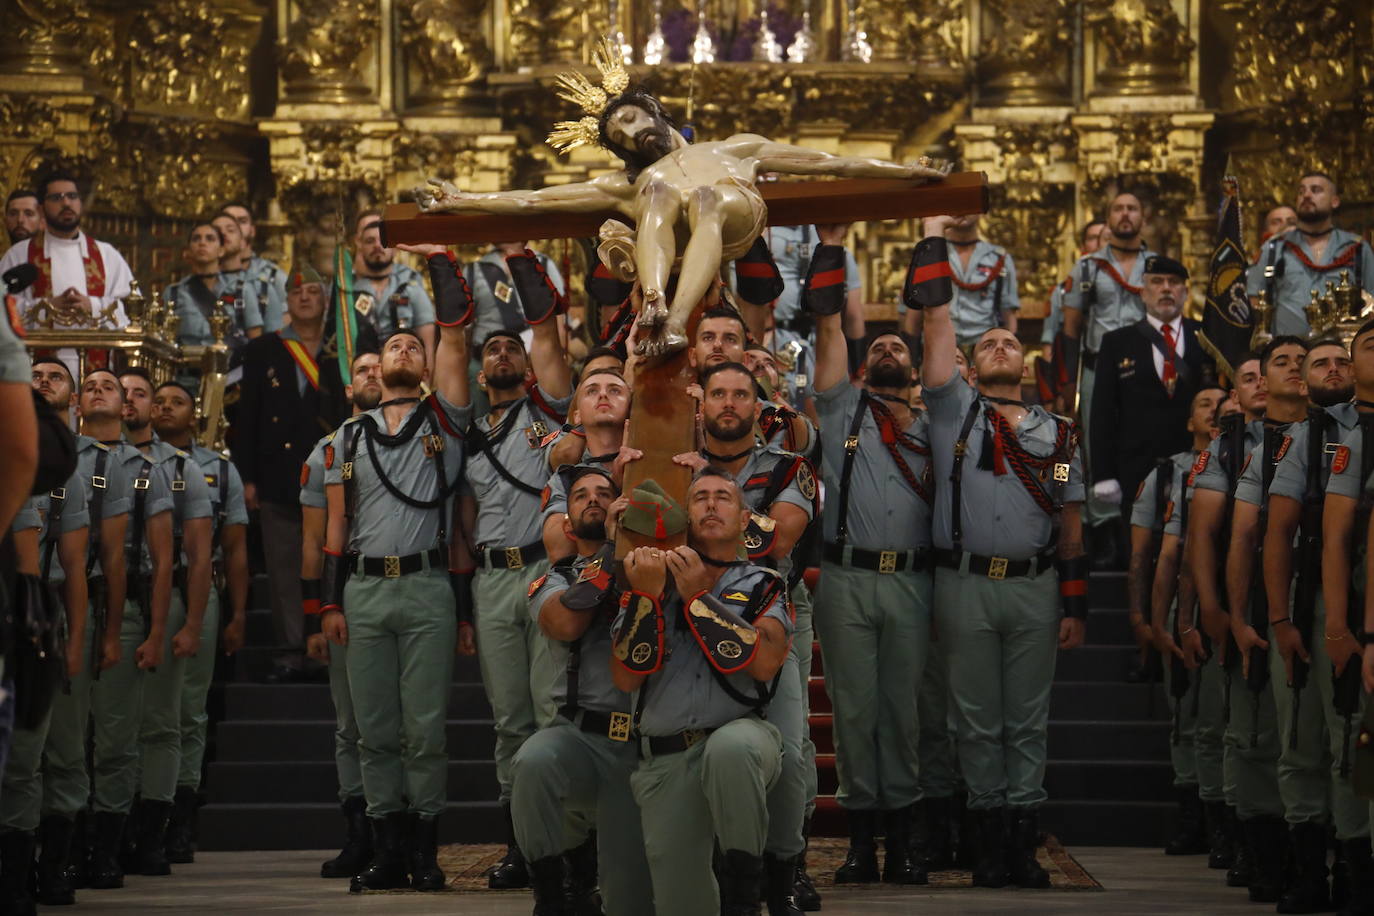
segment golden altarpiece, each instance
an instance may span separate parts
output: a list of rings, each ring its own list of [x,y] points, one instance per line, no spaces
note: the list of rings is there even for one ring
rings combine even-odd
[[[1044,315],[1051,290],[1076,255],[1077,229],[1119,185],[1143,192],[1149,242],[1200,270],[1211,245],[1219,181],[1225,165],[1239,180],[1250,238],[1266,206],[1287,199],[1304,169],[1325,170],[1342,180],[1342,226],[1361,232],[1374,225],[1374,26],[1368,4],[1350,0],[902,0],[444,0],[3,0],[9,37],[0,51],[0,175],[7,190],[58,164],[89,180],[86,229],[124,251],[146,295],[183,273],[182,250],[189,223],[229,200],[247,200],[258,217],[258,250],[283,263],[306,257],[327,270],[344,221],[363,207],[398,200],[431,175],[477,191],[581,180],[613,166],[607,154],[585,149],[561,158],[542,143],[551,123],[569,115],[553,92],[553,76],[571,64],[586,63],[601,36],[612,36],[641,80],[708,139],[747,130],[836,152],[907,161],[923,154],[955,160],[961,170],[986,171],[994,191],[982,234],[1015,254],[1025,319]],[[890,319],[914,231],[908,223],[856,224],[849,240],[860,261],[871,318]],[[573,242],[553,242],[549,253],[569,261],[576,302],[583,253]]]

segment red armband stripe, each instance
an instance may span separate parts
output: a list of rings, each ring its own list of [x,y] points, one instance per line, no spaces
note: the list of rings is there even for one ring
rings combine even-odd
[[[1087,580],[1079,579],[1074,580],[1066,580],[1060,582],[1060,593],[1062,597],[1082,597],[1087,595]]]
[[[837,268],[830,270],[818,272],[812,275],[808,284],[809,289],[816,290],[842,284],[845,278],[845,268]]]
[[[742,277],[767,279],[776,276],[777,272],[775,267],[770,261],[749,261],[741,260],[736,262],[736,273]]]
[[[952,277],[952,270],[948,260],[942,260],[935,263],[916,267],[912,272],[910,281],[913,285],[944,277]]]

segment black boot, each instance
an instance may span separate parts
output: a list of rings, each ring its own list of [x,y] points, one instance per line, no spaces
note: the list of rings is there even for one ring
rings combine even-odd
[[[8,831],[0,835],[0,914],[7,916],[34,916],[36,909],[34,898],[30,895],[34,865],[35,835],[29,831]]]
[[[408,815],[410,832],[409,859],[412,889],[419,891],[441,891],[446,886],[446,876],[437,863],[437,817],[424,817],[415,812]]]
[[[974,814],[967,806],[967,795],[958,793],[952,801],[951,814],[951,822],[956,834],[953,840],[955,867],[962,870],[971,870],[976,867],[979,859],[978,838],[978,831]]]
[[[366,813],[366,799],[361,796],[351,796],[342,803],[342,810],[346,823],[345,841],[339,855],[322,863],[320,873],[322,878],[350,878],[364,870],[372,860],[372,833]]]
[[[1371,857],[1371,839],[1366,837],[1340,841],[1349,877],[1349,893],[1337,916],[1371,916],[1374,912],[1374,861]]]
[[[805,912],[815,912],[820,910],[822,906],[822,900],[807,871],[807,850],[809,846],[810,824],[810,818],[804,819],[803,830],[804,850],[797,857],[795,865],[794,896],[799,907]]]
[[[723,855],[723,865],[721,877],[721,916],[761,916],[760,900],[762,895],[763,858],[740,850],[726,850]]]
[[[1327,831],[1324,824],[1310,822],[1291,825],[1289,831],[1293,856],[1294,875],[1291,883],[1278,900],[1276,912],[1291,914],[1324,912],[1330,909],[1330,891],[1328,882],[1327,853]]]
[[[502,859],[488,871],[488,885],[490,889],[499,890],[524,888],[529,887],[530,881],[524,857],[515,841],[509,803],[504,803],[503,810],[507,832],[507,849]]]
[[[110,812],[95,812],[93,816],[94,824],[94,838],[87,878],[87,886],[94,889],[110,889],[123,887],[124,872],[120,860],[120,855],[127,818],[125,814]]]
[[[165,838],[165,850],[168,861],[172,864],[189,864],[194,862],[193,822],[198,804],[197,791],[189,786],[178,786],[175,792]]]
[[[597,842],[597,836],[594,830],[582,844],[565,852],[566,878],[564,888],[564,906],[569,916],[603,916],[603,903],[599,892]]]
[[[1011,879],[1006,856],[1007,835],[1006,818],[1006,808],[970,810],[975,833],[978,852],[972,876],[973,887],[999,888],[1006,886]]]
[[[534,898],[534,908],[531,916],[569,916],[570,911],[565,907],[565,861],[563,856],[554,855],[528,862],[528,870]]]
[[[882,880],[886,883],[908,885],[921,885],[929,883],[927,873],[916,857],[914,847],[911,840],[914,805],[886,812],[885,854]]]
[[[875,840],[876,812],[869,810],[852,810],[847,812],[850,831],[850,846],[844,862],[835,873],[835,883],[873,883],[879,880]]]
[[[1008,813],[1008,828],[1007,865],[1011,881],[1020,887],[1041,889],[1050,887],[1049,873],[1037,862],[1036,852],[1040,844],[1038,808],[1009,808]]]
[[[1329,845],[1332,852],[1330,894],[1331,907],[1339,912],[1344,908],[1350,896],[1352,879],[1346,855],[1346,850],[1344,844],[1334,838],[1333,830]]]
[[[1197,786],[1182,786],[1176,788],[1179,817],[1177,831],[1164,848],[1165,854],[1173,856],[1192,855],[1200,855],[1208,852],[1208,843],[1204,827],[1203,806],[1197,792]]]
[[[1234,812],[1222,801],[1205,802],[1205,818],[1210,837],[1209,842],[1210,851],[1208,861],[1208,867],[1214,869],[1228,869],[1234,864],[1236,852],[1235,825]]]
[[[67,873],[68,880],[73,889],[87,888],[87,876],[94,840],[94,821],[85,807],[75,814],[72,842],[69,849],[69,861]]]
[[[409,827],[407,814],[403,812],[395,812],[371,820],[373,839],[373,856],[367,868],[351,878],[349,890],[353,893],[359,893],[365,890],[386,890],[408,888],[410,883],[407,871],[406,851]]]
[[[46,906],[71,905],[75,903],[75,893],[67,873],[74,830],[73,820],[57,815],[48,815],[41,820],[37,837],[40,850],[37,865],[37,902]]]
[[[1249,888],[1249,899],[1253,902],[1275,903],[1279,900],[1282,890],[1285,858],[1287,847],[1287,828],[1283,820],[1275,816],[1262,816],[1244,821],[1241,826],[1245,832],[1252,860]]]
[[[767,907],[769,916],[800,916],[803,912],[795,898],[794,889],[794,860],[780,859],[766,852],[763,861],[763,894]]]
[[[119,861],[121,868],[125,874],[136,874],[138,870],[137,841],[142,805],[141,799],[136,796],[133,801],[124,824],[124,829],[119,848]]]
[[[137,873],[144,876],[163,876],[172,874],[165,848],[165,837],[172,807],[172,802],[142,800],[139,816],[139,828],[137,838]]]
[[[946,798],[927,798],[918,803],[919,816],[915,822],[915,855],[927,872],[951,869],[953,865],[951,815],[953,799]]]

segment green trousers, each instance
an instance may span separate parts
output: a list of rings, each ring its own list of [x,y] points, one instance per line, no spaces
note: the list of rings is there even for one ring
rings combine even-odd
[[[638,761],[636,744],[584,732],[560,716],[552,725],[537,731],[523,743],[513,759],[511,810],[517,844],[527,859],[534,861],[572,849],[586,840],[587,828],[596,828],[600,871],[600,885],[607,914],[615,916],[653,913],[652,892],[638,810],[629,783]],[[568,814],[574,814],[582,829],[571,831]]]
[[[120,658],[117,664],[102,672],[101,679],[93,681],[91,689],[91,711],[94,735],[92,765],[93,800],[95,812],[129,813],[137,787],[139,770],[139,727],[144,681],[148,675],[137,668],[134,653],[143,640],[143,622],[137,603],[126,601],[120,633]]]
[[[140,796],[147,801],[172,802],[180,769],[181,727],[181,700],[187,660],[175,658],[172,649],[172,638],[185,623],[186,612],[179,590],[174,588],[168,616],[163,648],[163,662],[154,669],[143,673],[138,734],[140,758]]]
[[[803,749],[804,721],[804,706],[795,656],[789,655],[784,661],[775,693],[766,710],[766,719],[777,728],[782,738],[783,755],[778,777],[767,794],[768,832],[764,850],[781,858],[792,858],[804,850],[803,824],[806,812],[807,792],[806,766]]]
[[[565,673],[554,669],[546,641],[530,617],[528,606],[529,585],[549,569],[546,560],[519,569],[478,569],[473,586],[477,650],[484,688],[493,713],[496,736],[495,755],[501,802],[510,801],[512,760],[520,746],[539,726],[552,723],[557,712],[552,701],[555,681]]]
[[[446,718],[457,628],[452,590],[445,570],[428,569],[396,578],[353,576],[345,587],[345,611],[348,629],[347,675],[360,738],[358,747],[369,818],[410,810],[428,818],[443,812],[447,793]]]
[[[15,728],[11,736],[9,750],[0,785],[0,832],[36,830],[40,820],[43,791],[43,777],[41,771],[42,756],[52,714],[52,707],[34,729]]]
[[[908,806],[918,798],[917,716],[914,702],[927,654],[931,614],[931,578],[924,572],[881,573],[824,562],[816,596],[815,624],[822,645],[826,687],[833,708],[833,730],[839,786],[835,798],[842,807],[853,810],[890,810]]]
[[[1060,615],[1057,576],[1052,572],[998,580],[953,569],[937,568],[935,576],[936,623],[950,666],[950,700],[956,714],[958,759],[968,792],[969,809],[1039,806],[1048,796],[1043,788],[1050,695],[1055,666]]]
[[[328,643],[329,661],[328,672],[330,693],[335,712],[335,724],[334,755],[338,785],[338,795],[341,802],[351,797],[365,796],[359,753],[359,734],[349,682],[347,665],[348,647]]]
[[[818,790],[818,778],[815,761],[816,751],[811,735],[809,719],[811,712],[809,701],[815,639],[813,627],[813,602],[811,593],[804,582],[799,581],[791,590],[795,613],[794,632],[791,653],[797,662],[797,673],[800,681],[802,704],[802,728],[801,751],[804,785],[805,817],[810,817],[815,807],[815,800]]]
[[[655,916],[714,916],[719,913],[719,893],[712,867],[713,850],[717,844],[722,851],[738,850],[756,856],[764,851],[768,824],[766,795],[781,769],[782,740],[776,726],[749,715],[719,728],[706,739],[683,752],[653,757],[644,742],[643,757],[630,782],[640,813],[646,854],[653,887]],[[602,872],[614,866],[602,861]]]
[[[206,705],[215,665],[219,638],[220,604],[217,590],[211,587],[204,615],[200,646],[196,655],[184,661],[180,715],[180,758],[176,785],[196,790],[200,788],[205,747],[207,739],[208,717]]]
[[[1232,665],[1229,698],[1229,715],[1225,738],[1225,759],[1226,781],[1233,786],[1233,803],[1240,819],[1247,820],[1263,816],[1284,816],[1284,808],[1279,789],[1277,770],[1280,749],[1273,690],[1268,685],[1260,691],[1250,690],[1242,673],[1240,662],[1238,658]]]
[[[1185,709],[1192,717],[1193,770],[1201,799],[1205,801],[1226,801],[1224,770],[1224,737],[1227,723],[1226,706],[1226,672],[1219,665],[1209,662],[1188,673],[1194,688],[1185,699]]]
[[[42,813],[72,818],[85,807],[90,796],[91,781],[87,767],[87,735],[90,716],[93,675],[91,668],[91,648],[94,637],[92,624],[87,627],[84,639],[82,671],[72,680],[70,692],[59,692],[54,699],[46,741],[43,748]]]
[[[921,798],[950,798],[957,792],[960,786],[954,728],[951,720],[949,698],[949,666],[945,643],[934,633],[916,699],[918,720],[918,787]]]

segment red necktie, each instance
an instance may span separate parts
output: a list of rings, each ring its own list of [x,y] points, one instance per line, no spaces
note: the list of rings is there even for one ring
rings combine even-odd
[[[1161,379],[1165,386],[1169,396],[1172,397],[1175,389],[1177,378],[1175,360],[1176,348],[1174,330],[1170,324],[1162,324],[1161,330],[1167,346]]]

